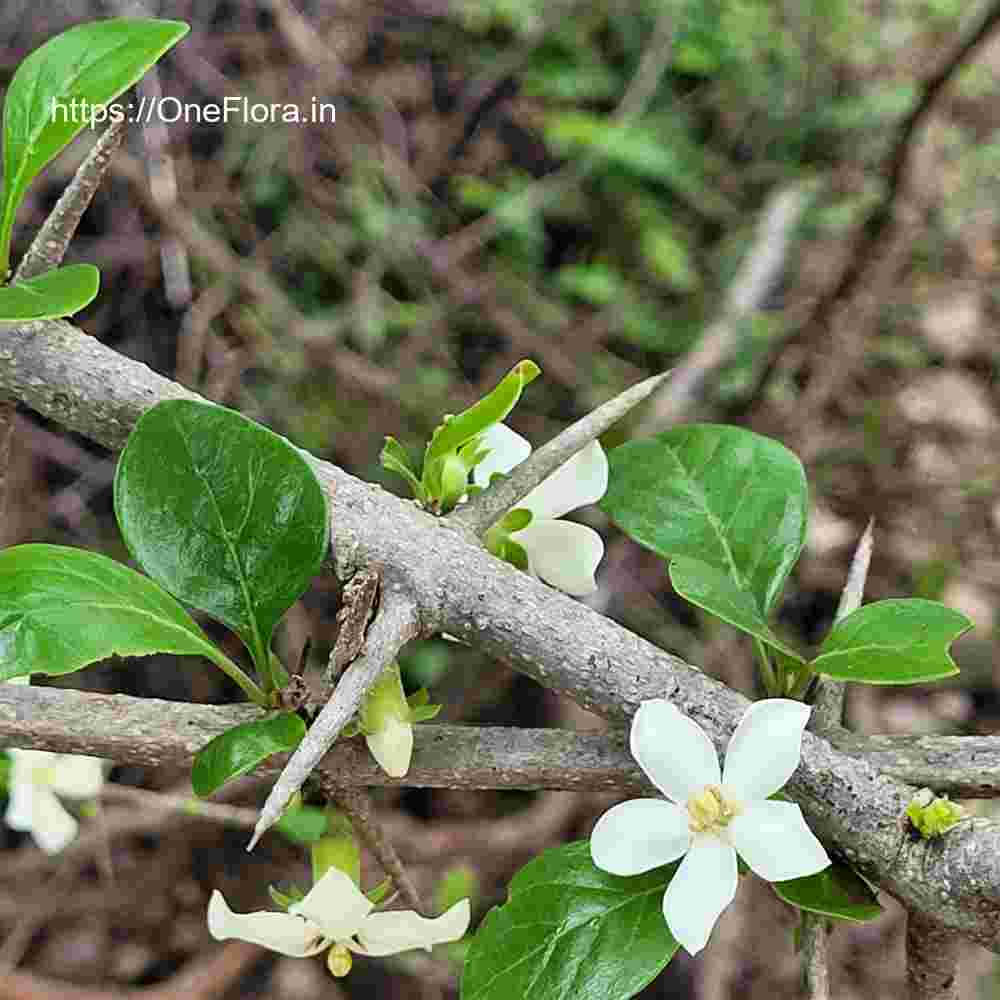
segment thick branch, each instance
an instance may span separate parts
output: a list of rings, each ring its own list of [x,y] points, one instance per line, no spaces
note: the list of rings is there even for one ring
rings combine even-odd
[[[383,567],[418,601],[421,625],[461,636],[549,688],[570,694],[579,703],[613,720],[625,721],[645,698],[668,697],[705,728],[718,747],[723,749],[748,703],[745,698],[589,609],[489,555],[458,529],[317,459],[313,466],[330,494],[335,555],[342,576],[364,565]],[[802,763],[786,790],[802,807],[816,833],[909,908],[935,915],[940,922],[995,950],[1000,949],[1000,824],[977,819],[946,834],[929,858],[908,850],[899,861],[898,820],[914,790],[878,772],[872,761],[849,756],[809,732],[804,736]],[[138,416],[159,399],[193,396],[139,364],[122,357],[64,323],[37,323],[0,329],[0,392],[16,396],[45,415],[110,447],[120,447]]]

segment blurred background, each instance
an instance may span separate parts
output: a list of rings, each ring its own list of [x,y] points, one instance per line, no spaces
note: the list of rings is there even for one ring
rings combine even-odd
[[[395,435],[416,455],[441,414],[472,403],[523,357],[543,368],[509,423],[536,444],[643,376],[694,361],[698,393],[649,405],[604,437],[605,448],[684,418],[737,423],[778,438],[802,457],[814,492],[809,543],[780,611],[781,626],[808,646],[830,626],[852,549],[871,517],[877,542],[866,597],[921,596],[942,600],[973,618],[977,629],[955,648],[962,676],[937,687],[851,691],[847,722],[859,732],[994,733],[1000,716],[994,656],[994,611],[1000,579],[998,270],[1000,266],[1000,31],[965,59],[904,147],[900,124],[927,93],[924,85],[979,16],[964,0],[391,0],[149,0],[144,8],[98,0],[5,0],[0,10],[0,89],[31,50],[74,22],[140,12],[190,21],[192,32],[137,89],[202,107],[245,95],[251,102],[336,106],[334,124],[205,124],[192,109],[171,123],[132,128],[68,255],[102,268],[102,294],[75,322],[107,345],[261,422],[357,475],[403,492],[377,461],[384,434]],[[109,797],[67,855],[47,858],[24,836],[0,826],[0,970],[20,969],[3,996],[112,1000],[140,987],[159,997],[454,998],[461,950],[356,963],[350,978],[334,983],[321,964],[211,942],[203,914],[213,887],[240,910],[264,908],[268,881],[305,879],[307,852],[275,835],[248,857],[244,829]],[[585,836],[613,798],[587,794],[417,790],[375,792],[377,812],[427,899],[472,890],[477,917],[502,900],[511,874],[545,847]],[[18,415],[8,542],[51,541],[127,558],[111,511],[114,456],[23,409]],[[621,537],[593,507],[578,514],[606,536],[595,608],[737,688],[753,693],[751,650],[745,639],[675,598],[660,560]],[[764,885],[747,880],[698,961],[681,953],[642,997],[795,997],[800,989],[792,913]],[[407,689],[428,685],[448,722],[601,729],[602,721],[465,646],[438,640],[412,644],[402,661]],[[835,997],[903,996],[902,915],[890,900],[883,919],[833,933]],[[155,657],[92,667],[68,682],[88,689],[200,702],[237,701],[237,689],[198,662]],[[310,669],[324,665],[336,633],[337,583],[323,578],[285,618],[280,649],[292,663],[311,636]],[[95,137],[88,132],[34,185],[15,234],[20,255]],[[963,996],[1000,996],[995,959],[970,945],[963,964]],[[116,767],[117,785],[190,795],[185,772]],[[235,805],[259,803],[260,788],[240,786]],[[233,657],[239,643],[205,622]]]

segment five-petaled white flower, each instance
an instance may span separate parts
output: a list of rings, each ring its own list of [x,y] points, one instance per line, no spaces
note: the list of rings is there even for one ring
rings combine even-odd
[[[219,890],[213,891],[208,910],[208,924],[211,935],[218,940],[236,938],[263,946],[287,956],[308,957],[331,947],[327,962],[333,976],[345,976],[351,967],[350,952],[373,956],[384,956],[419,948],[430,950],[433,945],[458,940],[466,933],[470,919],[470,901],[464,898],[437,918],[426,918],[411,910],[373,913],[374,906],[348,875],[336,868],[330,868],[300,902],[293,904],[287,913],[261,911],[245,914],[233,913]]]
[[[80,800],[93,799],[99,795],[104,779],[105,760],[88,756],[60,754],[44,751],[10,749],[12,764],[9,782],[9,801],[4,820],[12,829],[30,833],[38,846],[48,853],[58,853],[74,840],[78,831],[78,822],[60,802],[59,796]]]
[[[557,520],[568,513],[602,498],[608,487],[608,460],[599,443],[594,441],[577,453],[525,497],[518,505],[518,509],[527,509],[532,515],[531,523],[521,530],[510,533],[510,539],[520,545],[527,554],[530,572],[552,586],[574,596],[583,596],[597,590],[594,574],[604,554],[604,546],[600,535],[590,527],[576,523]],[[481,487],[487,487],[493,473],[508,473],[530,455],[532,449],[528,441],[503,424],[494,424],[482,435],[482,444],[490,453],[474,470],[474,482]]]
[[[630,750],[640,767],[669,800],[637,799],[614,806],[598,820],[590,840],[593,863],[614,875],[637,875],[685,856],[663,896],[663,914],[673,935],[692,955],[703,949],[718,918],[735,896],[737,885],[737,852],[756,875],[773,882],[815,874],[831,864],[825,850],[808,828],[797,804],[768,799],[790,779],[800,760],[802,734],[811,712],[808,706],[788,699],[766,699],[750,705],[729,742],[721,776],[716,750],[704,731],[665,699],[642,702],[631,727]]]

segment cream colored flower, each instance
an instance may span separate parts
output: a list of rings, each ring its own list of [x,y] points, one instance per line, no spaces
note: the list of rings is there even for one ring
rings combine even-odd
[[[797,804],[768,799],[790,779],[800,760],[802,734],[811,711],[807,705],[786,699],[766,699],[750,705],[730,740],[722,774],[715,748],[704,731],[666,699],[644,701],[631,723],[630,751],[648,777],[670,801],[641,798],[616,805],[598,820],[591,838],[591,855],[596,866],[615,875],[636,875],[684,857],[664,895],[662,911],[672,933],[691,955],[703,949],[719,916],[735,896],[737,885],[737,853],[761,879],[781,881],[818,873],[831,863],[826,851],[809,829]]]
[[[389,911],[373,913],[374,906],[348,875],[336,868],[330,868],[299,903],[292,905],[287,913],[260,911],[247,914],[234,913],[218,890],[214,891],[208,907],[208,924],[211,935],[218,940],[236,938],[257,944],[288,956],[301,957],[315,955],[330,947],[328,966],[332,974],[342,977],[351,969],[350,952],[373,956],[384,956],[419,948],[429,950],[436,944],[458,940],[466,933],[470,919],[469,899],[461,900],[439,917],[426,918],[413,911]]]
[[[608,486],[608,460],[599,443],[594,441],[577,453],[525,497],[517,507],[531,512],[532,520],[525,528],[510,533],[509,539],[522,547],[527,555],[529,572],[551,585],[575,597],[593,593],[597,588],[594,575],[604,553],[604,546],[600,535],[588,526],[559,519],[568,513],[602,498]],[[486,488],[493,473],[508,473],[531,454],[530,443],[504,424],[494,424],[482,434],[481,446],[489,449],[489,454],[474,470],[475,484]]]

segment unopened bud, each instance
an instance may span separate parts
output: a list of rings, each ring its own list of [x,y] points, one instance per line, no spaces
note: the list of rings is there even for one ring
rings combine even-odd
[[[351,953],[346,946],[339,944],[334,944],[329,951],[327,959],[327,967],[332,976],[338,978],[342,978],[348,975],[351,970],[353,962]]]

